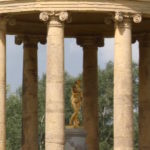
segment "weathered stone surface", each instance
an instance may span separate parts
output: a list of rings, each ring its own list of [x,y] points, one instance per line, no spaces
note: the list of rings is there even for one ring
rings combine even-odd
[[[30,37],[24,37],[23,42],[24,46],[23,73],[23,93],[22,116],[22,132],[22,150],[38,150],[38,106],[37,89],[38,91],[37,78],[38,75],[37,70],[37,41],[33,41],[32,36]]]
[[[104,43],[102,38],[96,37],[80,37],[77,39],[77,43],[81,45],[83,48],[83,123],[87,136],[86,143],[87,141],[88,150],[99,150],[99,136],[98,117],[98,77],[97,54],[98,46],[103,46]]]
[[[134,149],[133,142],[133,104],[132,97],[132,60],[131,39],[131,21],[130,19],[125,17],[122,21],[116,21],[115,28],[115,45],[114,66],[114,150],[132,150]]]
[[[0,13],[7,21],[7,34],[31,34],[47,36],[48,47],[47,50],[47,68],[46,91],[46,136],[45,140],[46,146],[46,150],[64,150],[64,141],[65,143],[64,132],[64,37],[92,36],[85,39],[78,40],[78,44],[82,45],[84,49],[84,68],[83,75],[84,99],[84,126],[87,133],[87,140],[88,150],[99,150],[98,123],[98,98],[97,75],[97,47],[103,45],[96,36],[102,35],[105,37],[113,37],[114,35],[113,20],[117,21],[115,28],[115,53],[114,76],[114,150],[133,150],[133,117],[132,92],[131,35],[131,18],[136,23],[141,22],[143,17],[143,23],[139,25],[133,25],[133,30],[134,35],[145,32],[150,32],[150,1],[148,0],[63,0],[0,0]],[[23,110],[23,149],[32,150],[38,150],[37,141],[37,76],[37,61],[35,56],[37,55],[35,45],[24,43],[25,54],[24,73]],[[140,92],[140,140],[140,149],[145,150],[150,149],[149,141],[150,137],[150,132],[148,129],[150,112],[149,111],[149,76],[148,78],[149,72],[148,66],[149,62],[148,56],[149,56],[148,48],[143,45],[139,47],[144,51],[141,55]],[[6,27],[6,22],[0,18],[0,104],[0,150],[6,150],[5,114],[6,84],[6,45],[5,41]],[[117,14],[111,21],[107,27],[104,20],[106,16],[112,17],[115,12]],[[67,11],[71,12],[73,18],[69,22],[65,21],[69,18]],[[38,16],[41,11],[40,19],[48,22],[47,28],[46,25],[41,23]],[[69,150],[75,149],[69,142],[66,146],[70,146]],[[77,137],[74,141],[81,142],[80,137]],[[10,18],[16,21],[9,23]],[[64,27],[64,22],[66,23],[65,28]],[[46,32],[48,26],[48,33]]]
[[[0,19],[0,150],[6,150],[6,110],[5,106],[6,98],[6,24],[5,19],[4,21],[1,17]]]
[[[140,37],[136,37],[139,38],[140,51],[140,55],[139,72],[139,149],[142,150],[149,150],[150,148],[150,127],[149,129],[150,123],[150,90],[149,92],[150,86],[150,38],[149,34],[145,34]]]
[[[150,17],[150,1],[146,0],[144,2],[139,0],[125,0],[127,1],[118,0],[114,1],[110,0],[88,0],[84,1],[80,0],[61,0],[57,1],[51,0],[28,0],[1,0],[0,3],[0,13],[9,13],[22,12],[26,12],[31,11],[29,12],[40,11],[53,11],[54,9],[58,11],[64,11],[69,10],[67,11],[72,11],[76,10],[77,11],[84,11],[88,12],[89,11],[94,12],[92,11],[107,12],[113,12],[120,11],[129,13],[142,12],[145,14],[148,14]]]
[[[55,15],[55,11],[52,17],[50,13],[50,21],[48,21],[48,25],[47,44],[47,63],[46,84],[46,108],[45,137],[45,146],[46,150],[51,150],[49,149],[56,150],[64,150],[65,139],[64,130],[65,125],[64,118],[64,27],[63,22],[59,21],[60,14],[56,16]],[[40,19],[45,20],[43,17],[43,15],[41,15]]]
[[[82,128],[75,128],[77,129],[73,128],[66,128],[65,133],[66,134],[65,141],[66,139],[65,144],[65,150],[87,150],[86,139],[86,133],[84,129]]]

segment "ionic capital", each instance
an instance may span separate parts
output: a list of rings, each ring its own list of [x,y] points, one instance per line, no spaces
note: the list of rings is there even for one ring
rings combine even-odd
[[[142,20],[142,15],[139,13],[132,14],[120,12],[116,12],[114,16],[114,14],[110,14],[112,15],[106,17],[104,21],[106,23],[104,24],[109,24],[113,23],[113,21],[118,25],[122,26],[123,27],[130,27],[132,22],[136,23],[140,23]]]
[[[62,23],[70,19],[69,16],[68,12],[64,11],[60,12],[56,11],[51,11],[53,12],[41,12],[39,17],[41,21],[48,22],[55,21],[54,24],[56,23],[57,24],[56,22],[58,22]]]
[[[79,36],[81,37],[77,37],[77,44],[83,47],[87,46],[102,47],[104,46],[104,38],[96,36]]]
[[[28,35],[19,35],[15,37],[15,44],[20,45],[21,45],[23,42],[24,46],[29,47],[33,47],[37,46],[38,42],[42,43],[40,44],[45,44],[46,42],[46,37],[44,36]]]
[[[116,23],[117,22],[122,22],[126,20],[133,20],[134,23],[140,23],[142,20],[142,15],[138,13],[136,14],[129,14],[120,12],[116,12],[115,15],[114,19]]]
[[[142,17],[141,14],[128,14],[120,12],[116,12],[114,19],[115,25],[119,27],[120,28],[131,28],[132,24],[132,19],[134,23],[140,23],[142,21]]]

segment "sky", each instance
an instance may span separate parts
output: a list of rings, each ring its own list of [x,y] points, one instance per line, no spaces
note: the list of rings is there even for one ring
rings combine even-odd
[[[14,38],[14,36],[7,36],[7,41],[6,45],[7,53],[7,79],[7,83],[8,85],[9,83],[11,92],[15,92],[15,91],[18,87],[22,85],[22,81],[23,63],[23,47],[24,46],[20,45],[21,46],[15,45]],[[76,40],[74,39],[65,39],[65,71],[66,71],[71,75],[75,77],[82,73],[83,56],[83,52],[81,47],[76,44]],[[113,61],[114,59],[114,39],[105,39],[105,46],[101,48],[98,49],[98,64],[100,68],[104,69],[108,61]],[[42,76],[46,71],[46,45],[43,45],[39,44],[38,47],[38,75],[40,79]],[[139,57],[138,48],[138,44],[136,41],[136,43],[132,45],[132,53],[133,61],[138,63]]]

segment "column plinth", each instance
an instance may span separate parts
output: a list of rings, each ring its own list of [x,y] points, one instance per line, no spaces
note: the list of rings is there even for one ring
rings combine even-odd
[[[4,19],[0,18],[0,150],[6,150],[6,105],[5,107],[6,99],[6,21]]]
[[[38,89],[38,81],[37,76],[38,78],[37,67],[37,49],[38,49],[37,45],[39,40],[38,37],[34,36],[17,36],[15,40],[16,44],[19,44],[23,43],[24,50],[23,65],[23,92],[22,111],[23,118],[22,121],[22,150],[38,150],[38,99],[37,95]]]
[[[79,37],[77,40],[77,44],[78,44],[83,47],[83,91],[83,124],[85,129],[87,133],[86,143],[87,143],[88,150],[99,150],[99,134],[98,107],[98,71],[97,52],[99,46],[101,46],[101,48],[104,44],[104,42],[102,38],[96,37]]]
[[[117,21],[115,23],[115,44],[114,65],[114,150],[132,150],[134,149],[133,142],[133,111],[132,90],[132,55],[131,42],[132,44],[131,35],[131,20],[128,16],[127,18],[123,18],[123,20]]]
[[[47,63],[46,84],[46,112],[45,133],[45,146],[46,150],[51,150],[49,149],[56,150],[64,150],[65,138],[64,127],[65,129],[64,114],[64,21],[68,19],[68,13],[66,12],[52,12],[48,13],[44,12],[40,14],[40,19],[48,22],[47,27],[48,27],[47,40]]]
[[[150,66],[149,68],[150,62],[150,35],[146,34],[138,38],[139,41],[140,53],[139,72],[139,149],[142,150],[146,150],[150,149],[150,131],[149,127],[150,121],[150,91],[149,93],[150,85]]]

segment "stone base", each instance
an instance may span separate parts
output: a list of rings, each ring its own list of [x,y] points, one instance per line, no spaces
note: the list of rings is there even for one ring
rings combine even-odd
[[[76,128],[78,129],[70,128],[66,128],[65,132],[66,136],[65,149],[66,150],[87,150],[86,145],[86,134],[83,128]]]

